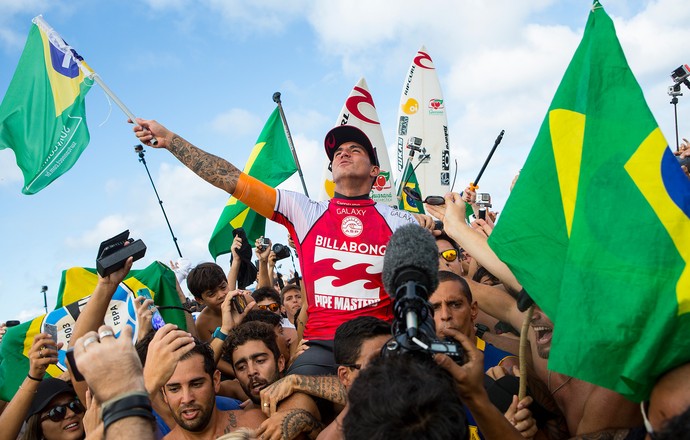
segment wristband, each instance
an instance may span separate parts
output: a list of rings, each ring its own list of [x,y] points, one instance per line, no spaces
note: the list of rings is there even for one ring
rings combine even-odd
[[[228,335],[227,335],[222,332],[220,327],[217,327],[212,336],[214,338],[216,338],[224,342],[227,339]]]
[[[150,399],[148,395],[145,391],[135,391],[137,392],[126,393],[109,400],[102,405],[102,410],[101,414],[104,425],[104,432],[106,432],[108,427],[113,423],[123,418],[130,417],[142,417],[153,421],[155,418],[152,413],[152,409]]]
[[[30,375],[30,373],[27,373],[27,377],[32,380],[34,381],[41,382],[42,382],[42,378],[37,378]]]

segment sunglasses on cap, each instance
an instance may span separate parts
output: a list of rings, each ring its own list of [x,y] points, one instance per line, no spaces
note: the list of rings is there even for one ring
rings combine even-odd
[[[66,417],[68,407],[73,413],[78,414],[84,413],[85,409],[81,402],[77,399],[75,399],[63,405],[58,405],[52,408],[46,413],[41,417],[41,421],[49,419],[54,422],[58,422],[62,420]]]
[[[272,304],[257,305],[258,308],[262,310],[268,310],[275,313],[276,311],[277,313],[280,308],[280,305],[276,303],[270,303]]]

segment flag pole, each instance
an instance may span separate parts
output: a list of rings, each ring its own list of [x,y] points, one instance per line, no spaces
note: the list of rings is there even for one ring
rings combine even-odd
[[[309,197],[306,185],[304,180],[303,175],[292,139],[285,115],[282,107],[281,98],[281,93],[276,91],[273,95],[273,100],[278,106],[279,111],[283,124],[285,133],[287,137],[288,143],[294,159],[298,174],[300,178],[303,187],[304,193],[307,197]]]
[[[136,117],[125,105],[114,93],[103,81],[99,75],[95,72],[91,70],[91,77],[127,116],[131,120],[133,124],[136,124]],[[151,144],[155,146],[158,143],[155,137],[151,140]]]

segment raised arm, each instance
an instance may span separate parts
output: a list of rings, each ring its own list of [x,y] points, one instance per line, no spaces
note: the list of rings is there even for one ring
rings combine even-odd
[[[446,201],[445,205],[437,206],[425,205],[430,213],[444,222],[444,231],[483,266],[498,278],[508,288],[517,293],[523,289],[507,266],[496,255],[489,246],[485,236],[476,231],[465,222],[465,203],[458,193],[450,193],[445,196]]]
[[[215,186],[231,194],[235,192],[236,187],[241,171],[228,161],[206,152],[193,145],[181,137],[167,129],[156,121],[137,118],[134,131],[139,140],[146,145],[155,148],[164,148],[168,150],[182,163],[203,179]],[[155,146],[150,143],[154,136],[158,142]]]

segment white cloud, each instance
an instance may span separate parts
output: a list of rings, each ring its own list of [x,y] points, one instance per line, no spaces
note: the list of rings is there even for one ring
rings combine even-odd
[[[230,136],[235,137],[259,133],[264,121],[254,114],[246,110],[238,108],[234,108],[214,117],[210,124],[211,129],[218,133]]]

